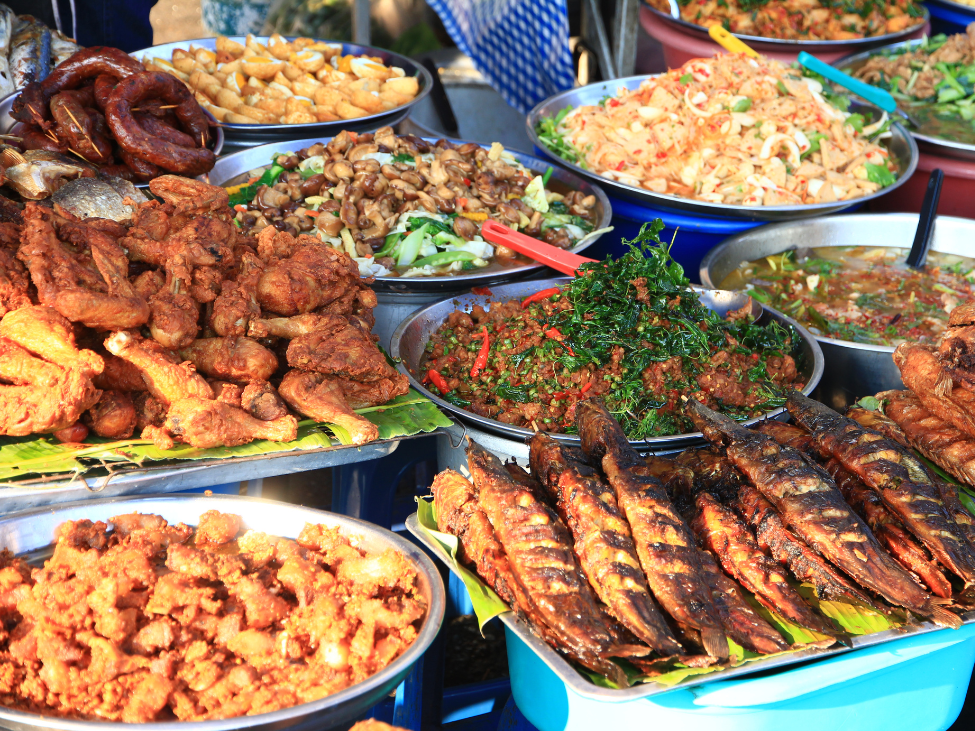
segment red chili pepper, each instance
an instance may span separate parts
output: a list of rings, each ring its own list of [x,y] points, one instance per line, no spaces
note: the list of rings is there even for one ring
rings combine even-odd
[[[488,332],[485,325],[479,336],[483,338],[480,350],[472,368],[471,373],[472,378],[476,377],[482,369],[484,369],[487,365],[490,346]]]
[[[486,287],[472,287],[471,292],[474,294],[482,296],[491,296],[492,294],[490,288]]]
[[[446,394],[450,390],[446,381],[441,374],[431,369],[428,372],[427,376],[432,383],[442,394]]]
[[[549,338],[560,342],[570,355],[574,357],[575,355],[570,346],[569,346],[563,342],[564,338],[563,334],[555,327],[552,327],[542,332]]]
[[[620,163],[615,167],[616,171],[620,171],[624,168],[625,162],[626,161],[620,161]]]
[[[752,352],[751,357],[753,360],[759,360],[760,358],[759,354],[757,353],[753,353]]]
[[[620,102],[616,99],[615,98],[610,100],[609,101],[608,103],[610,107],[616,107],[620,105]]]
[[[590,381],[583,385],[581,389],[580,393],[584,394],[588,391],[589,391],[592,386],[592,382]]]
[[[537,292],[525,298],[522,302],[522,308],[525,309],[532,303],[548,299],[560,292],[560,288],[549,288]]]
[[[463,180],[463,181],[466,186],[470,186],[471,184],[471,180],[465,177]]]

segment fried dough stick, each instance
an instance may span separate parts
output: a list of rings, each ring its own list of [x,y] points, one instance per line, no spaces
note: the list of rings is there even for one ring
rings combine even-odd
[[[956,524],[948,516],[938,487],[921,462],[906,449],[875,431],[866,429],[859,424],[804,396],[789,393],[786,407],[795,420],[812,433],[813,442],[820,454],[834,457],[844,467],[877,492],[887,507],[932,553],[942,564],[961,578],[968,587],[975,587],[975,553]]]
[[[532,472],[552,498],[559,514],[574,535],[573,546],[582,568],[598,597],[624,626],[662,655],[676,655],[682,652],[649,592],[628,525],[618,506],[613,492],[592,468],[569,458],[559,443],[544,433],[537,433],[530,442],[530,460]]]
[[[776,506],[785,522],[816,550],[862,585],[879,594],[892,603],[905,607],[944,626],[959,627],[960,618],[943,608],[927,593],[884,551],[868,528],[844,501],[838,489],[825,472],[807,462],[797,450],[779,445],[771,437],[747,430],[729,418],[712,411],[695,400],[690,400],[688,409],[696,424],[714,444],[727,444],[727,456],[755,487]]]
[[[594,398],[578,403],[576,415],[583,450],[591,461],[600,462],[610,484],[614,489],[620,506],[630,525],[641,563],[654,596],[661,605],[677,622],[700,632],[702,644],[710,656],[725,660],[729,655],[727,639],[723,625],[711,598],[710,590],[700,565],[699,552],[692,534],[670,501],[661,483],[649,473],[644,462],[631,448],[619,425],[602,403]]]

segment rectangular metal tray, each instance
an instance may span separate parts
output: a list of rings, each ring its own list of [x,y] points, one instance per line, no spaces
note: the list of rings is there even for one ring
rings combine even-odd
[[[531,632],[527,625],[510,612],[505,612],[498,617],[509,630],[533,650],[570,690],[583,697],[604,702],[626,702],[658,695],[671,691],[787,667],[833,657],[859,649],[873,646],[899,639],[943,630],[929,621],[878,633],[851,637],[849,646],[838,645],[828,649],[812,648],[766,659],[753,661],[739,667],[691,677],[673,686],[666,686],[651,682],[639,684],[625,689],[603,688],[595,685],[582,675],[562,656]],[[422,530],[414,513],[407,518],[405,525],[412,534],[453,572],[449,555]],[[975,622],[975,610],[962,615],[964,625]]]

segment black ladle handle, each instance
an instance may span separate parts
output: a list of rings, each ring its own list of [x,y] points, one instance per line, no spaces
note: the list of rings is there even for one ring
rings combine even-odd
[[[431,58],[426,58],[421,62],[431,74],[433,82],[430,98],[446,135],[454,137],[459,136],[459,127],[453,110],[440,76],[437,64]]]
[[[935,168],[929,178],[919,217],[919,222],[911,250],[906,261],[908,266],[917,270],[924,266],[933,236],[936,216],[944,175],[943,170]]]

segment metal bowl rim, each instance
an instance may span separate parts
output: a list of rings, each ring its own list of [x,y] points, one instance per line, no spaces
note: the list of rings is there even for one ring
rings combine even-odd
[[[233,132],[279,132],[294,129],[298,134],[316,129],[336,130],[343,125],[354,124],[359,125],[380,122],[384,119],[410,109],[415,104],[430,93],[433,83],[432,76],[426,68],[405,56],[382,48],[349,42],[323,39],[311,39],[318,43],[342,44],[343,50],[347,46],[353,46],[387,55],[396,61],[395,65],[401,68],[413,67],[421,80],[421,86],[416,96],[407,103],[382,112],[348,120],[294,124],[277,123],[248,125],[233,123],[221,123],[222,127]],[[185,43],[188,50],[189,44],[201,44],[205,49],[207,44],[211,42],[215,50],[216,37],[206,37],[156,45],[134,51],[128,54],[143,62],[143,55],[157,49],[178,48]],[[242,43],[246,40],[246,36],[233,35],[226,38]],[[271,36],[252,36],[259,43],[267,41]],[[282,36],[287,40],[291,41],[301,36]]]
[[[0,525],[9,521],[43,513],[56,513],[64,509],[111,503],[132,503],[135,509],[140,502],[161,501],[201,502],[201,510],[216,507],[214,501],[226,500],[238,503],[270,504],[301,513],[312,512],[337,521],[344,532],[348,524],[361,535],[379,536],[394,546],[416,565],[417,571],[425,575],[430,585],[431,601],[425,618],[417,637],[407,650],[384,668],[366,679],[325,698],[262,714],[204,721],[166,721],[124,725],[145,731],[171,731],[176,727],[190,731],[228,731],[284,722],[295,716],[313,714],[341,704],[382,684],[419,659],[436,637],[442,623],[446,600],[443,584],[438,570],[429,556],[409,541],[377,525],[355,518],[313,508],[254,497],[226,495],[178,495],[159,493],[134,496],[121,496],[103,499],[73,501],[21,511],[0,518]],[[123,725],[119,722],[91,721],[55,717],[15,710],[0,705],[0,719],[40,729],[56,729],[60,731],[94,731]]]
[[[736,37],[747,42],[792,47],[797,47],[801,49],[815,49],[828,50],[840,46],[865,46],[904,37],[920,30],[924,24],[930,22],[930,14],[926,6],[922,4],[922,23],[903,30],[878,36],[845,40],[816,40],[782,39],[760,36],[732,33]],[[654,13],[662,20],[669,21],[670,24],[692,31],[706,39],[709,37],[707,28],[687,21],[682,18],[678,19],[654,7],[646,0],[642,0],[642,5]]]
[[[425,318],[428,311],[459,296],[455,295],[437,301],[418,309],[402,321],[395,330],[391,338],[390,356],[397,362],[398,370],[407,376],[412,386],[440,407],[454,414],[462,421],[470,421],[495,434],[526,441],[535,433],[530,430],[505,424],[499,421],[482,417],[460,408],[432,393],[406,368],[402,360],[400,344],[407,328],[414,322]],[[758,303],[764,311],[792,326],[810,347],[813,357],[809,379],[802,389],[802,394],[810,396],[823,376],[825,362],[822,351],[817,341],[804,326],[775,309]],[[639,449],[665,447],[672,443],[705,439],[702,432],[694,432],[639,440],[628,440],[631,445]],[[517,286],[528,284],[537,286],[538,290],[566,284],[572,278],[560,277],[544,280],[535,280],[513,284]],[[747,426],[775,417],[785,411],[784,406],[737,423]],[[462,295],[488,298],[485,301],[505,301],[504,294],[508,284],[494,288],[491,295]],[[552,437],[559,441],[574,444],[579,442],[579,436],[551,433]],[[728,291],[695,286],[691,286],[697,291]]]
[[[593,230],[610,227],[612,219],[612,208],[609,198],[600,186],[573,171],[554,166],[548,161],[523,152],[506,148],[520,163],[533,172],[541,174],[548,168],[553,168],[553,176],[558,176],[559,180],[578,191],[581,185],[589,187],[602,207],[603,213]],[[418,287],[414,290],[410,290],[408,283],[419,280],[429,282],[457,282],[462,290],[486,279],[491,275],[473,272],[459,275],[443,275],[435,277],[375,277],[375,281],[386,285],[403,284],[407,287],[405,291],[430,291],[429,289]],[[211,177],[222,163],[266,149],[271,153],[271,146],[294,145],[296,150],[317,143],[330,141],[333,137],[316,137],[302,140],[291,140],[284,142],[272,142],[238,151],[224,156],[218,160],[214,168],[210,173]],[[545,268],[545,264],[535,263],[508,268],[491,274],[514,278],[527,275]],[[580,253],[596,243],[604,234],[600,234],[587,240],[581,248],[576,246],[566,250],[572,253]],[[451,138],[443,138],[455,144],[465,144],[467,141]],[[433,143],[442,138],[423,137],[425,141]],[[222,186],[224,183],[211,181],[212,185]],[[534,169],[526,161],[537,165],[538,169]]]
[[[706,288],[715,286],[710,275],[711,264],[730,245],[751,232],[750,231],[730,236],[707,252],[700,264],[699,275]],[[873,352],[893,354],[897,347],[854,342],[819,336],[807,331],[808,335],[818,342],[840,347]],[[902,212],[895,212],[883,214],[844,214],[841,219],[847,223],[876,218],[878,215],[886,217],[893,216],[904,218],[916,227],[919,214]],[[773,223],[763,227],[762,235],[774,235],[776,230],[799,223],[793,220],[779,223]],[[946,219],[971,226],[975,235],[975,220],[954,216],[938,216],[939,219]],[[887,246],[883,243],[873,244],[860,244],[855,245],[868,247]],[[825,221],[840,217],[837,216],[824,216],[816,221]],[[837,246],[844,246],[852,244],[840,244]]]
[[[571,89],[554,95],[537,104],[526,116],[527,132],[534,145],[555,162],[598,185],[606,185],[621,192],[624,197],[635,199],[652,206],[692,211],[696,214],[722,218],[762,220],[787,220],[812,217],[832,213],[869,202],[898,188],[906,182],[916,170],[919,159],[919,151],[915,140],[905,127],[895,120],[891,125],[890,130],[905,143],[908,149],[907,168],[900,173],[894,183],[869,195],[834,203],[817,203],[805,205],[773,206],[750,206],[712,203],[666,194],[659,194],[604,177],[556,155],[538,137],[535,128],[543,115],[543,110],[551,105],[558,105],[561,100],[582,94],[590,87],[614,85],[631,89],[648,79],[659,77],[664,74],[644,74],[609,80]],[[774,217],[792,214],[788,219]],[[579,101],[572,105],[577,106],[585,102]]]

